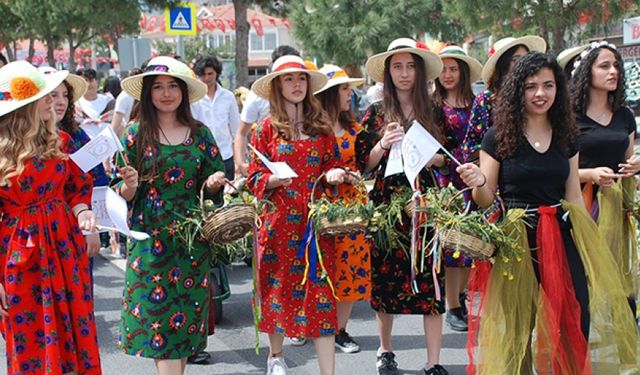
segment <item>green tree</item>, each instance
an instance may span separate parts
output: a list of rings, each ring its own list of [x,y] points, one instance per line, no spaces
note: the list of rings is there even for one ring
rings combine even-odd
[[[331,62],[351,68],[361,65],[369,55],[385,50],[389,42],[398,37],[411,37],[423,33],[428,33],[440,39],[451,41],[459,41],[464,34],[461,26],[443,16],[442,0],[306,0],[287,4],[288,13],[292,21],[294,34],[301,43],[304,50],[324,62]]]
[[[597,32],[608,25],[611,21],[640,10],[640,6],[637,1],[630,0],[499,0],[458,0],[445,2],[445,11],[448,15],[462,23],[470,32],[486,32],[500,37],[513,35],[536,34],[548,40],[552,50],[559,51],[565,48],[565,42],[571,34],[588,34]]]

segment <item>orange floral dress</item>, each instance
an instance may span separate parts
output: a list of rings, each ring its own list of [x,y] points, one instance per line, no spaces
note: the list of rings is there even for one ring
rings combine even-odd
[[[336,274],[333,279],[335,284],[336,295],[339,301],[353,301],[368,300],[370,296],[371,285],[370,264],[370,241],[362,234],[351,234],[353,235],[339,236],[335,237],[336,265]],[[336,140],[344,167],[352,171],[357,171],[355,148],[356,136],[361,126],[355,121],[349,130],[346,130],[342,136],[337,136]],[[367,201],[367,196],[362,194],[354,185],[342,184],[339,188],[339,193],[338,197],[350,201],[356,199]]]

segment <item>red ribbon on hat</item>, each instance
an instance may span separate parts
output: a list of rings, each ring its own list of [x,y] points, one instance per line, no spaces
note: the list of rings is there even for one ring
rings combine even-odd
[[[416,48],[423,49],[429,51],[429,49],[427,45],[420,41],[416,41]]]
[[[495,55],[495,50],[493,46],[489,51],[488,56],[489,57],[491,57],[494,53]]]
[[[292,68],[295,69],[299,69],[308,70],[306,66],[304,64],[297,62],[289,62],[281,65],[274,69],[274,72],[278,72],[283,70]]]

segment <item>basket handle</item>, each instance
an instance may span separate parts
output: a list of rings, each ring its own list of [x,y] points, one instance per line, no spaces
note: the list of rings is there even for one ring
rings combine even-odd
[[[315,200],[315,194],[317,186],[319,181],[321,181],[323,177],[325,177],[328,171],[328,170],[319,175],[314,184],[311,191],[310,204],[313,204]],[[344,170],[347,174],[349,174],[353,177],[357,178],[360,185],[364,184],[362,177],[355,173],[345,168],[341,167],[336,167],[331,169],[340,169]]]
[[[201,186],[199,197],[199,201],[200,209],[201,213],[205,214],[204,205],[204,193],[206,186],[206,180]],[[233,181],[229,181],[229,180],[225,178],[224,180],[225,184],[229,185],[230,186],[239,194],[240,194],[239,190],[234,186]]]

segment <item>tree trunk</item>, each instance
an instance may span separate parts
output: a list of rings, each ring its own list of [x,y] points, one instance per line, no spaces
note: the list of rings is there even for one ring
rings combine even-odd
[[[17,58],[17,41],[14,40],[11,44],[12,46],[11,48],[7,48],[7,51],[8,57],[11,61],[15,61]]]
[[[75,46],[73,42],[73,34],[70,30],[67,34],[67,38],[69,46],[69,57],[68,68],[69,72],[75,72],[76,68],[75,53]]]
[[[27,61],[32,62],[35,52],[34,41],[35,43],[34,38],[30,38],[29,40],[28,49],[28,54]]]
[[[564,35],[565,35],[566,26],[557,26],[553,29],[552,33],[553,47],[552,45],[551,51],[557,54],[558,53],[565,49],[566,44],[565,43]]]
[[[249,24],[247,18],[247,0],[235,0],[233,1],[235,13],[236,35],[235,57],[236,69],[236,87],[242,86],[247,87],[248,85],[248,50]]]
[[[57,47],[56,42],[53,41],[53,39],[49,38],[46,40],[47,50],[47,54],[48,62],[50,67],[56,68],[56,64],[54,54],[55,48]]]

